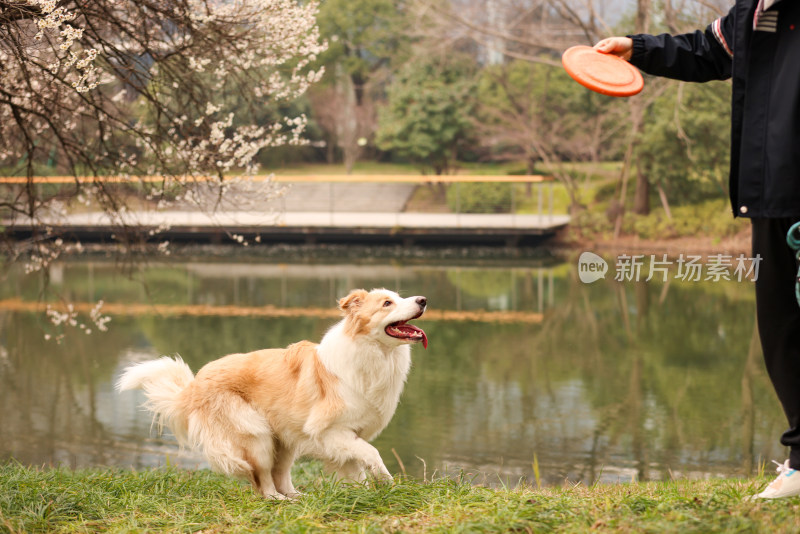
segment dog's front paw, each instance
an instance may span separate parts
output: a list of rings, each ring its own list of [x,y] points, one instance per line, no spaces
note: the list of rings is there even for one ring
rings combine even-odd
[[[276,491],[275,492],[263,493],[262,494],[265,499],[270,500],[285,500],[290,498]]]
[[[370,472],[374,478],[376,482],[385,483],[391,483],[394,481],[393,477],[386,467],[381,463],[368,466]]]

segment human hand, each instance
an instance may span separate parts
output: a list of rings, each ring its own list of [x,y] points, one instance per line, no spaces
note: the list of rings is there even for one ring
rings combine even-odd
[[[633,42],[631,38],[625,37],[611,37],[602,40],[595,44],[594,48],[600,52],[610,54],[616,55],[626,60],[630,60],[633,50]]]

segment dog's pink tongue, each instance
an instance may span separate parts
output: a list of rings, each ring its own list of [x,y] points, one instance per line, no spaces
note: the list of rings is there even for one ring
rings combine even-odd
[[[420,329],[420,331],[422,334],[422,343],[424,348],[427,349],[428,343],[427,335],[426,335],[424,331]]]

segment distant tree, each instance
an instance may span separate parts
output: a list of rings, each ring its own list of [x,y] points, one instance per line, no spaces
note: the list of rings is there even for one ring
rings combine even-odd
[[[382,150],[390,150],[420,166],[423,170],[430,169],[437,175],[447,173],[457,159],[458,149],[472,143],[474,129],[472,118],[475,107],[473,74],[474,68],[471,61],[458,59],[441,62],[434,60],[408,62],[398,73],[389,88],[387,106],[380,111],[377,144]]]
[[[731,2],[727,0],[652,1],[637,0],[635,4],[623,4],[609,0],[413,0],[411,4],[416,14],[423,14],[428,22],[418,32],[428,37],[439,36],[440,47],[446,47],[459,40],[469,39],[478,45],[481,57],[489,64],[500,64],[516,59],[549,66],[561,71],[559,56],[568,47],[579,44],[592,45],[603,37],[615,34],[667,31],[677,33],[693,30],[727,11]],[[619,116],[617,125],[627,125],[625,134],[617,132],[616,138],[602,136],[607,143],[603,148],[607,153],[613,151],[621,140],[627,147],[623,154],[623,165],[617,189],[615,235],[619,232],[628,199],[628,183],[632,173],[638,169],[636,147],[642,134],[643,120],[650,112],[648,108],[672,82],[650,79],[643,95],[629,99],[627,117]],[[650,181],[637,171],[635,176],[633,212],[645,215],[650,209]]]
[[[643,178],[658,189],[664,207],[669,211],[668,198],[676,204],[690,203],[709,198],[726,196],[728,192],[727,175],[729,160],[729,114],[730,105],[724,81],[706,84],[675,84],[649,108],[643,123],[642,133],[636,148],[636,163]]]
[[[326,74],[321,83],[314,88],[310,95],[315,117],[327,133],[329,147],[328,160],[332,160],[334,143],[341,149],[346,169],[349,174],[364,148],[364,141],[372,138],[376,125],[376,101],[383,97],[383,82],[388,78],[390,64],[402,57],[407,43],[405,14],[399,4],[392,0],[326,0],[320,7],[319,22],[321,35],[329,41],[329,49],[320,56],[320,63],[326,66]]]
[[[660,79],[653,79],[649,81],[649,89],[645,98],[639,97],[630,101],[630,118],[629,147],[625,154],[623,169],[620,179],[620,207],[615,225],[615,236],[619,234],[627,200],[627,182],[631,172],[636,171],[632,211],[636,214],[645,215],[650,212],[651,187],[654,182],[642,170],[648,163],[639,161],[640,152],[638,148],[647,124],[647,116],[653,112],[651,106],[655,105],[660,107],[669,104],[670,100],[663,100],[660,95],[674,92],[677,82]],[[709,21],[721,15],[727,8],[724,3],[718,0],[711,1],[697,0],[691,3],[683,3],[677,6],[669,0],[654,6],[651,0],[637,0],[635,14],[633,20],[633,33],[645,33],[667,31],[674,33],[692,31],[702,24],[697,21]],[[668,214],[670,213],[662,181],[657,186],[659,197]],[[719,139],[727,136],[727,127],[717,132],[711,131],[707,133]],[[664,112],[677,116],[678,110],[673,107],[676,101],[672,99],[673,108],[656,112]],[[663,146],[665,153],[670,151],[673,147]],[[656,20],[660,20],[660,27],[653,28]],[[712,86],[720,91],[720,85],[716,84]]]
[[[558,57],[568,46],[593,42],[608,29],[602,15],[612,6],[619,3],[612,0],[410,0],[414,10],[418,17],[424,17],[428,24],[418,29],[419,33],[451,43],[460,39],[469,39],[482,49],[481,56],[486,63],[495,64],[505,60],[518,59],[555,66],[561,65]]]
[[[609,153],[609,149],[623,124],[620,119],[627,112],[620,101],[591,93],[576,83],[561,69],[521,60],[515,60],[508,63],[486,67],[480,74],[477,91],[478,105],[475,123],[481,142],[495,159],[524,160],[531,174],[538,162],[545,162],[566,188],[574,207],[578,204],[577,190],[578,186],[572,174],[562,167],[563,162],[581,160],[598,160]]]

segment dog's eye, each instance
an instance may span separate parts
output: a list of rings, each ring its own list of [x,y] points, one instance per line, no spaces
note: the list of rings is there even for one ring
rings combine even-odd
[[[394,303],[390,300],[386,300],[383,305],[385,307],[391,306]]]

